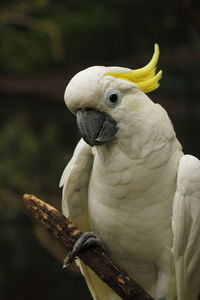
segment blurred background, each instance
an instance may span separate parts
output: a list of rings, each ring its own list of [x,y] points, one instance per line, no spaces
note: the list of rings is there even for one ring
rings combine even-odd
[[[74,265],[68,270],[62,270],[62,261],[67,252],[44,228],[32,222],[24,208],[22,197],[22,193],[31,193],[61,209],[61,190],[57,187],[63,170],[66,165],[79,138],[74,117],[68,112],[63,100],[64,89],[72,76],[82,69],[92,65],[117,65],[133,68],[141,67],[149,61],[153,53],[153,46],[155,42],[159,43],[161,52],[159,66],[164,72],[160,88],[149,95],[153,100],[159,103],[167,109],[185,153],[190,153],[200,157],[200,141],[199,137],[200,115],[200,0],[170,0],[166,1],[154,0],[150,1],[138,0],[59,0],[55,1],[41,0],[2,0],[0,6],[0,88],[1,108],[0,131],[0,299],[6,300],[44,299],[91,299],[82,278]]]

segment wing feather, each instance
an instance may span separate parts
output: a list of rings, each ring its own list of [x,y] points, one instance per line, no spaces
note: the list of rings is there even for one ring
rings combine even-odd
[[[90,176],[91,171],[93,163],[93,156],[91,151],[91,147],[88,145],[81,139],[76,148],[72,157],[72,158],[66,167],[62,175],[60,182],[60,186],[63,186],[62,207],[63,212],[65,216],[70,218],[82,231],[89,231],[88,213],[87,209],[88,205],[88,188]]]
[[[93,162],[93,157],[90,145],[88,145],[81,139],[77,146],[75,150],[72,158],[65,169],[62,175],[60,182],[60,186],[63,186],[62,209],[65,216],[70,218],[71,221],[82,231],[90,231],[89,219],[88,214],[88,189]],[[92,295],[93,299],[98,300],[119,300],[120,298],[102,281],[98,277],[91,269],[84,264],[81,260],[77,259],[77,263],[80,268],[82,273],[84,276],[87,283],[89,289]]]
[[[174,235],[173,250],[176,276],[177,292],[177,300],[197,300],[200,289],[200,161],[192,155],[185,155],[181,158],[178,170],[177,183],[177,189],[174,200],[172,224]]]

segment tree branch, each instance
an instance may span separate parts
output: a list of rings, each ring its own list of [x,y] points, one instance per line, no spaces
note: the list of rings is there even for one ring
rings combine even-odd
[[[110,287],[124,300],[154,300],[151,296],[140,287],[134,280],[130,278],[126,272],[121,270],[116,266],[113,263],[106,255],[102,250],[96,247],[90,247],[92,248],[83,249],[78,256],[83,262],[87,265]],[[73,246],[77,240],[82,234],[78,228],[73,224],[63,215],[57,210],[55,208],[32,195],[25,194],[23,197],[26,207],[35,220],[42,224],[47,228],[70,250],[72,250]]]

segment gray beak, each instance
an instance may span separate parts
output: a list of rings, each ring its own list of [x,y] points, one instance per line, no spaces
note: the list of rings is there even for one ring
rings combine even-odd
[[[118,130],[117,123],[114,119],[113,119],[107,114],[101,111],[91,108],[87,108],[83,109],[79,109],[77,112],[77,123],[79,132],[81,136],[85,141],[87,143],[91,146],[96,146],[101,145],[110,141],[113,140]]]

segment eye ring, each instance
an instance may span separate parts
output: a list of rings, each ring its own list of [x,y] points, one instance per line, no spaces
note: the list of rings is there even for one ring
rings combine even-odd
[[[106,96],[106,104],[110,107],[115,107],[119,105],[121,101],[121,93],[117,90],[113,90],[109,92],[108,92]]]

